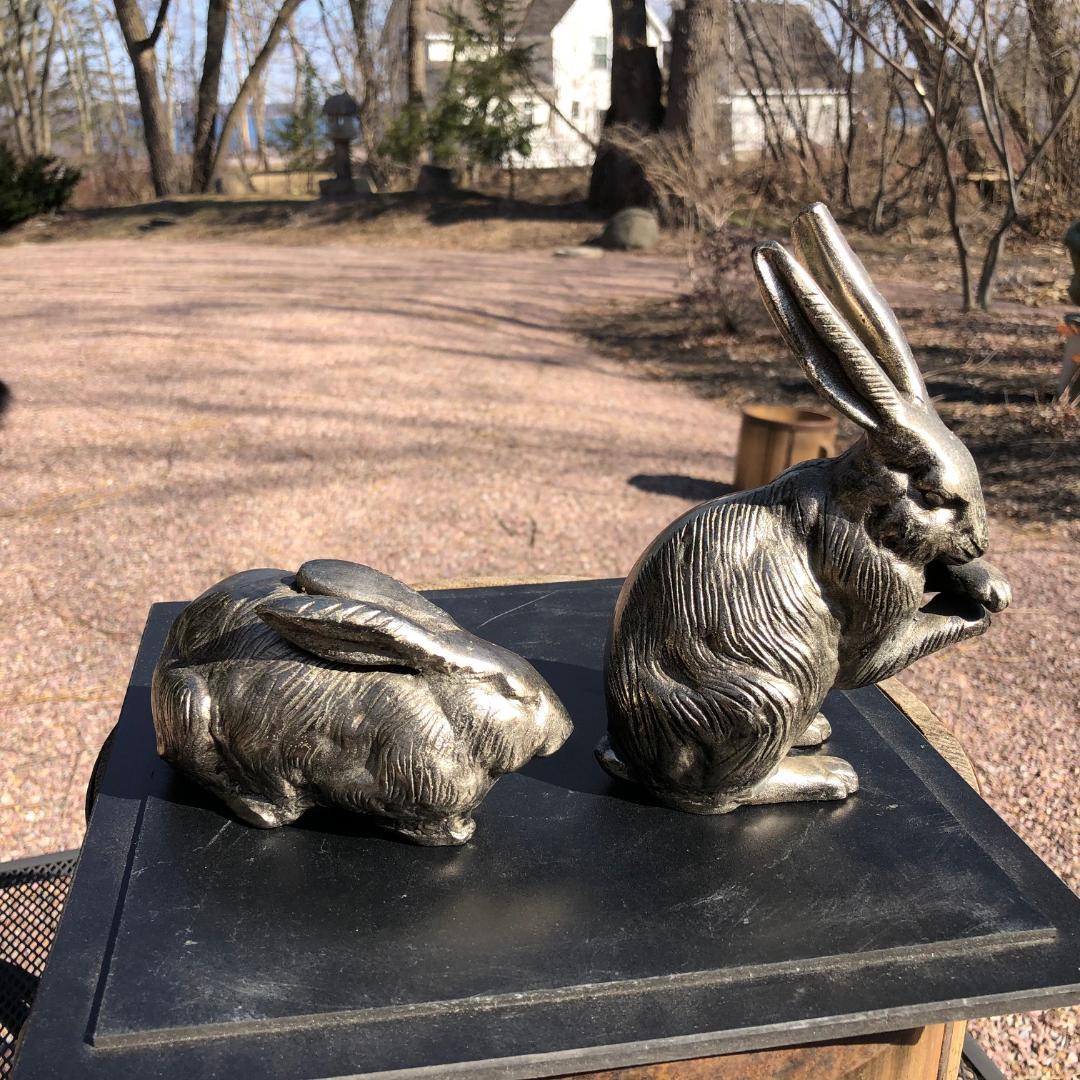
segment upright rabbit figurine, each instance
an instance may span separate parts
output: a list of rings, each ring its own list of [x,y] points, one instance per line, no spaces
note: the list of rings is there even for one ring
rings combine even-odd
[[[745,804],[846,798],[859,786],[852,766],[834,755],[790,755],[792,748],[820,745],[832,732],[819,710],[828,690],[873,684],[942,647],[980,635],[1011,598],[1006,578],[981,559],[989,538],[979,479],[970,453],[938,418],[899,324],[822,204],[800,213],[791,230],[805,270],[779,244],[762,244],[753,255],[764,303],[821,397],[864,429],[864,437],[839,457],[798,464],[764,487],[715,499],[688,512],[657,537],[629,574],[618,599],[605,662],[610,735],[596,750],[599,760],[612,775],[638,783],[668,805],[699,814],[725,813]],[[925,592],[940,594],[924,607]]]
[[[316,803],[379,815],[388,826],[420,844],[447,845],[467,842],[475,827],[472,813],[498,777],[559,748],[573,729],[566,710],[542,677],[524,658],[464,630],[446,613],[403,584],[364,565],[320,559],[304,564],[295,575],[283,570],[250,570],[218,583],[193,602],[175,622],[152,680],[152,705],[159,753],[218,795],[242,820],[266,828],[287,824]]]

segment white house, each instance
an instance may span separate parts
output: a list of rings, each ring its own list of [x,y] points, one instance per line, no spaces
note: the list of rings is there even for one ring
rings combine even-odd
[[[612,31],[610,0],[531,0],[522,10],[518,40],[534,46],[533,90],[522,102],[537,126],[531,139],[533,152],[525,164],[534,167],[578,166],[589,165],[609,102]],[[429,0],[427,44],[427,92],[430,101],[439,91],[451,62],[451,36],[442,12],[448,7],[477,22],[471,0],[449,0],[444,6]],[[387,56],[392,103],[401,104],[406,98],[404,62],[408,0],[392,0],[381,37]],[[662,63],[669,36],[666,26],[652,10],[647,8],[647,39]]]
[[[738,155],[761,151],[771,141],[792,141],[797,128],[814,143],[832,141],[837,117],[846,117],[846,99],[840,90],[840,67],[808,10],[788,0],[738,0],[731,36],[731,94],[720,99],[731,104],[733,149]],[[590,164],[610,98],[612,27],[610,0],[530,0],[522,7],[518,40],[534,46],[533,88],[521,101],[537,126],[532,138],[533,153],[524,165],[543,167]],[[448,7],[477,22],[473,0],[429,0],[427,42],[427,94],[433,100],[445,79],[452,56],[451,36],[443,12]],[[382,33],[392,104],[402,104],[406,97],[405,66],[408,0],[392,0]],[[669,28],[647,5],[647,39],[664,69],[670,46]]]
[[[846,126],[848,104],[841,65],[809,9],[790,0],[736,0],[732,5],[730,48],[732,147],[734,154],[744,156],[762,151],[771,144],[793,144],[800,138],[822,145],[835,142],[837,125]]]

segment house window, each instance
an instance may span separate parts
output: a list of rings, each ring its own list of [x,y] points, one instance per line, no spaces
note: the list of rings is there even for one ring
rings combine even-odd
[[[577,101],[573,101],[571,105],[571,119],[575,120],[579,119],[580,113],[580,103]]]
[[[592,38],[593,49],[592,65],[594,70],[608,70],[608,38],[605,36],[597,36]]]

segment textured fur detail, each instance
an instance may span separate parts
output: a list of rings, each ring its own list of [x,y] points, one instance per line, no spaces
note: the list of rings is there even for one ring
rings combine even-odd
[[[616,609],[605,664],[610,734],[596,754],[613,775],[638,781],[666,802],[697,812],[725,812],[745,802],[844,797],[858,782],[848,763],[828,757],[787,767],[783,782],[769,780],[816,715],[831,687],[857,687],[888,677],[923,655],[983,632],[1010,596],[1005,578],[979,559],[987,543],[986,520],[977,472],[966,448],[944,426],[926,399],[925,386],[893,315],[823,207],[801,214],[792,231],[812,272],[803,269],[778,245],[764,245],[754,253],[762,294],[773,317],[818,392],[866,430],[864,438],[837,459],[798,464],[766,486],[705,503],[673,523],[647,548],[625,581]],[[922,606],[929,580],[942,593],[932,605]]]
[[[194,601],[175,622],[153,679],[152,698],[159,753],[220,796],[247,820],[263,825],[284,824],[318,803],[392,818],[402,832],[429,843],[459,843],[471,829],[470,815],[497,777],[520,767],[537,753],[554,753],[572,728],[563,707],[538,673],[520,657],[468,633],[427,601],[421,606],[384,588],[378,600],[386,613],[378,632],[384,641],[387,625],[405,638],[419,669],[327,660],[285,639],[263,619],[276,602],[299,599],[294,576],[278,570],[253,570],[227,579]],[[333,640],[342,634],[368,635],[372,603],[327,601],[320,595],[311,610],[337,616],[363,606],[364,618],[354,625],[327,624]],[[431,639],[439,650],[429,667],[417,650],[417,643]],[[414,617],[424,619],[423,633],[415,629]],[[304,633],[317,636],[317,622]]]

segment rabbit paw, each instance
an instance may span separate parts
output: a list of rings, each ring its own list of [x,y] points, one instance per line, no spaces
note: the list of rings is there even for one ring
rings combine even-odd
[[[454,846],[464,844],[472,837],[476,827],[476,821],[469,815],[456,816],[422,821],[400,821],[391,826],[399,834],[420,845],[427,846]]]
[[[826,755],[806,755],[785,757],[774,770],[736,800],[739,804],[748,805],[803,801],[842,800],[859,789],[858,777],[852,766],[842,758]]]
[[[819,711],[804,730],[796,739],[793,745],[798,748],[815,747],[820,745],[828,739],[832,733],[831,724],[825,716]]]
[[[599,764],[614,778],[632,783],[634,778],[630,769],[610,745],[609,737],[605,734],[594,749],[594,755]]]
[[[973,578],[970,594],[992,612],[996,613],[1008,608],[1012,598],[1011,586],[1005,576],[996,567],[977,559],[978,573]]]
[[[978,603],[991,613],[997,613],[1008,607],[1012,597],[1010,584],[1002,572],[983,559],[976,559],[964,564],[940,567],[928,568],[928,582],[948,593],[965,597]]]
[[[278,804],[258,797],[237,793],[223,796],[223,800],[235,814],[239,818],[249,824],[259,828],[270,829],[289,824],[297,819],[305,808],[294,800]]]

